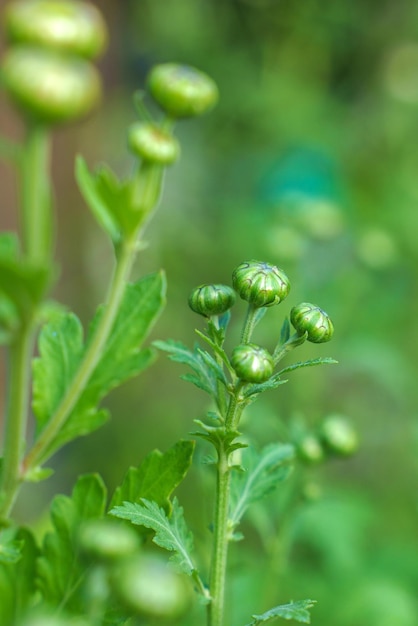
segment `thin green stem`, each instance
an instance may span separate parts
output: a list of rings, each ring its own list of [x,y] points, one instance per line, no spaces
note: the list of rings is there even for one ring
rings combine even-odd
[[[231,453],[229,449],[229,444],[224,441],[220,442],[217,450],[218,454],[215,509],[214,538],[211,564],[210,591],[211,601],[208,607],[208,626],[223,626],[225,607],[225,593],[228,547],[230,536],[230,530],[228,526],[229,516],[230,490],[231,471],[229,464],[229,457]],[[231,397],[228,410],[225,420],[226,432],[233,431],[237,427],[242,408],[239,401],[239,396],[242,385],[238,382],[236,386],[234,395]]]
[[[113,326],[125,289],[126,284],[135,256],[136,248],[135,239],[133,238],[123,243],[116,265],[103,314],[95,333],[76,374],[61,403],[26,457],[24,463],[24,468],[26,472],[48,459],[48,449],[53,440],[71,413],[101,357],[104,348]]]
[[[28,260],[35,265],[49,265],[51,261],[52,249],[52,230],[51,191],[49,174],[50,166],[50,136],[47,128],[39,125],[33,125],[28,128],[27,135],[20,163],[21,183],[21,205],[22,209],[21,222],[23,245],[23,250]]]
[[[249,343],[255,326],[256,325],[258,308],[254,307],[250,302],[248,305],[246,317],[244,323],[243,330],[241,336],[241,343]]]
[[[33,348],[34,336],[32,324],[28,323],[22,330],[10,348],[10,379],[8,408],[5,426],[4,449],[0,504],[0,517],[7,518],[14,503],[18,487],[21,481],[21,475],[20,466],[28,412],[30,365]]]

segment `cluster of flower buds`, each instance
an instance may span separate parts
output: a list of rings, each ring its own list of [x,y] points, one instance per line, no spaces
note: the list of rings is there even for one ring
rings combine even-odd
[[[7,6],[4,18],[5,30],[10,46],[3,60],[2,69],[3,84],[16,105],[26,117],[40,123],[52,124],[74,120],[83,116],[96,106],[101,97],[101,78],[92,61],[102,54],[106,46],[108,36],[105,22],[99,10],[92,3],[76,0],[15,0]]]
[[[284,271],[278,267],[265,262],[252,260],[241,263],[234,271],[232,277],[233,289],[226,285],[200,285],[191,292],[189,299],[189,306],[193,311],[210,319],[224,314],[235,304],[235,292],[247,302],[252,311],[279,304],[288,296],[290,289],[290,282]],[[231,364],[240,380],[250,383],[261,383],[267,381],[273,374],[275,363],[268,351],[261,347],[247,341],[236,347],[232,354]],[[317,343],[329,341],[333,333],[333,325],[328,315],[321,308],[309,303],[301,303],[291,309],[290,320],[296,332],[294,345],[300,345],[299,339]]]

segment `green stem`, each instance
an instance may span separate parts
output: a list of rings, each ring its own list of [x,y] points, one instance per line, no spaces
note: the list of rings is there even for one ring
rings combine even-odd
[[[49,179],[50,161],[50,137],[47,128],[39,125],[33,125],[28,128],[26,140],[22,154],[21,165],[21,200],[22,212],[21,221],[22,227],[23,249],[26,256],[34,265],[50,265],[52,250],[52,232],[51,191]]]
[[[32,324],[28,323],[22,330],[10,348],[10,386],[7,416],[5,426],[4,449],[0,506],[0,517],[7,518],[14,503],[18,488],[22,479],[20,470],[21,456],[23,449],[23,443],[25,438],[26,422],[28,412],[30,367],[34,336]]]
[[[45,461],[48,457],[48,448],[74,408],[100,359],[113,326],[125,290],[125,286],[134,260],[137,247],[134,238],[123,242],[111,283],[104,311],[95,333],[75,376],[62,401],[37,440],[25,459],[24,464],[25,473]]]
[[[229,447],[230,443],[220,442],[218,449],[215,516],[214,527],[214,539],[211,565],[210,588],[211,601],[208,607],[208,626],[223,626],[224,621],[226,574],[227,566],[228,546],[230,538],[230,530],[228,526],[229,516],[230,489],[231,471],[229,465],[230,452]],[[239,398],[241,384],[237,383],[235,394],[231,397],[228,412],[225,418],[226,434],[236,428],[241,414],[241,409]]]
[[[250,302],[248,305],[247,312],[242,333],[241,338],[241,343],[249,343],[256,323],[257,314],[258,308],[254,307]]]

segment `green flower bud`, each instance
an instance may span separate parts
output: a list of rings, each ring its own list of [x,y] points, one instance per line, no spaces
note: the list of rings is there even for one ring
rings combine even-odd
[[[332,337],[334,330],[331,320],[327,314],[319,307],[310,303],[304,303],[297,305],[291,309],[290,316],[291,322],[298,334],[303,335],[306,331],[308,341],[315,343],[321,343],[329,341]]]
[[[84,523],[80,529],[78,538],[80,546],[84,551],[94,556],[102,559],[111,561],[123,557],[132,555],[139,547],[138,537],[134,530],[128,526],[109,520],[91,520]]]
[[[297,443],[297,451],[300,458],[304,461],[311,464],[317,463],[321,462],[324,458],[324,451],[320,441],[316,435],[310,434],[305,434]]]
[[[154,99],[169,115],[175,118],[180,118],[200,115],[214,106],[218,99],[218,90],[214,81],[206,74],[192,67],[174,64],[163,64],[152,68],[148,78],[148,87]]]
[[[231,363],[237,375],[242,381],[252,383],[262,383],[269,379],[273,373],[274,365],[273,359],[267,350],[254,344],[239,344],[233,351],[231,359]]]
[[[5,86],[11,98],[24,115],[44,123],[53,123],[64,122],[76,119],[85,115],[98,103],[101,93],[101,84],[100,77],[95,67],[90,63],[81,59],[64,57],[48,50],[20,46],[11,49],[6,55],[3,61],[2,75]]]
[[[321,427],[321,436],[324,443],[330,452],[342,456],[349,456],[356,452],[359,446],[358,435],[351,422],[346,417],[339,415],[331,415],[324,420]]]
[[[188,302],[190,307],[194,312],[207,317],[224,314],[234,305],[236,297],[232,288],[228,286],[220,284],[208,285],[204,284],[197,287],[190,294]]]
[[[287,296],[290,289],[290,283],[285,273],[279,268],[268,263],[251,260],[241,263],[234,271],[232,276],[233,286],[240,296],[240,297],[258,308],[271,306],[281,303]]]
[[[128,133],[128,144],[131,151],[137,156],[141,158],[145,161],[162,165],[168,165],[173,163],[179,158],[180,152],[180,146],[176,138],[160,129],[155,124],[138,122],[130,126]]]
[[[107,42],[107,28],[101,13],[93,4],[71,0],[16,0],[7,6],[5,14],[5,27],[7,36],[12,43],[33,45],[71,54],[89,59],[97,58],[103,51]]]
[[[190,600],[190,596],[183,577],[168,566],[167,562],[161,558],[143,554],[135,558],[123,561],[115,569],[112,579],[116,591],[121,601],[132,611],[149,619],[162,620],[170,620],[178,618],[187,610]]]

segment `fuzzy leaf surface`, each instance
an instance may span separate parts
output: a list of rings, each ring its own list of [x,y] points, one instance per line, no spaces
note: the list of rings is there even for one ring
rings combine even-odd
[[[295,363],[281,370],[278,374],[280,376],[286,373],[299,369],[318,365],[331,364],[336,364],[339,362],[334,359],[330,357],[321,357],[319,358],[313,359],[301,362]]]
[[[191,555],[193,551],[193,538],[191,533],[187,527],[184,519],[183,510],[175,497],[172,506],[172,513],[169,519],[164,510],[155,503],[148,500],[143,499],[141,504],[128,502],[124,502],[122,506],[115,507],[109,512],[113,515],[119,518],[128,520],[135,525],[144,526],[154,531],[155,535],[153,541],[158,545],[173,553],[170,558],[182,572],[191,575],[196,571]]]
[[[190,467],[192,461],[194,449],[194,441],[179,441],[165,453],[155,450],[148,454],[138,467],[131,467],[126,474],[121,486],[117,488],[112,499],[111,508],[119,505],[126,501],[133,503],[139,503],[142,499],[151,500],[168,511],[170,507],[169,500],[170,495],[183,479]]]
[[[73,610],[82,610],[83,601],[78,592],[78,586],[85,574],[84,570],[77,557],[77,532],[80,525],[85,520],[100,518],[104,515],[106,499],[106,490],[102,480],[97,474],[80,476],[70,497],[59,495],[54,498],[51,507],[51,518],[53,526],[53,530],[47,533],[44,539],[41,556],[38,560],[38,569],[37,573],[38,585],[46,602],[52,606],[59,606]]]
[[[310,623],[310,616],[309,609],[313,607],[315,603],[315,601],[307,599],[302,601],[292,602],[288,604],[275,607],[260,615],[252,615],[253,621],[246,626],[257,626],[260,624],[279,618],[297,621],[301,623]]]
[[[238,525],[249,506],[254,502],[261,499],[278,487],[281,482],[286,479],[291,470],[290,464],[294,457],[294,447],[289,444],[274,443],[267,446],[259,453],[253,447],[248,447],[242,454],[242,462],[246,471],[233,473],[231,483],[231,507],[230,519],[234,527]]]

